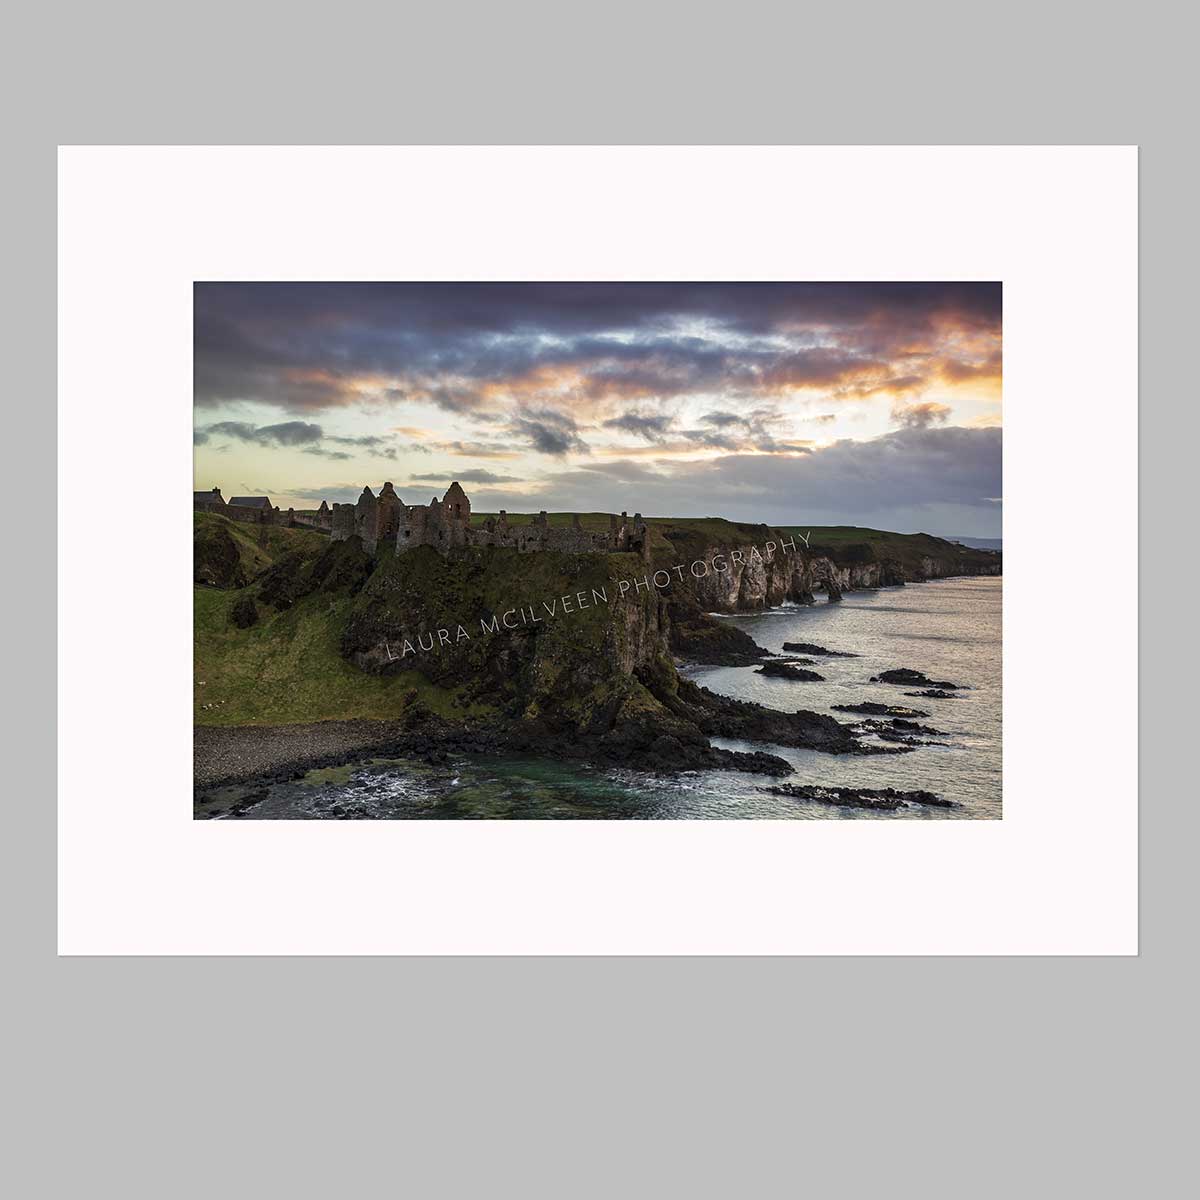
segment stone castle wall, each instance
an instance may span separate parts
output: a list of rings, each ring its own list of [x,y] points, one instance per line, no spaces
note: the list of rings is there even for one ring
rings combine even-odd
[[[424,544],[446,554],[461,548],[507,547],[526,554],[549,550],[568,553],[623,551],[647,553],[648,534],[640,513],[611,516],[607,533],[584,530],[577,515],[570,526],[551,526],[544,510],[527,523],[510,524],[505,510],[480,526],[471,526],[471,503],[460,485],[455,481],[440,500],[435,496],[428,505],[406,505],[387,481],[377,496],[366,486],[356,502],[329,506],[324,500],[315,514],[266,507],[258,508],[226,504],[217,488],[210,493],[194,493],[194,509],[218,512],[234,520],[250,524],[296,526],[328,531],[333,540],[344,540],[357,535],[371,554],[384,545],[392,545],[398,554]]]
[[[302,512],[293,514],[293,523],[298,526],[312,528],[329,532],[332,528],[332,511],[326,501],[322,501],[319,509],[314,513]]]
[[[571,553],[602,552],[618,550],[644,551],[647,540],[646,526],[640,514],[612,516],[608,533],[583,530],[577,515],[569,527],[551,526],[544,511],[527,524],[510,524],[504,511],[496,518],[490,518],[481,526],[472,526],[470,500],[456,481],[440,500],[435,496],[428,505],[405,505],[388,482],[377,497],[366,487],[356,504],[333,506],[331,535],[336,541],[358,534],[372,553],[381,545],[392,544],[397,554],[425,545],[445,554],[460,548],[508,547],[524,554],[547,550]]]
[[[278,508],[253,508],[228,504],[223,508],[217,510],[224,516],[232,520],[250,524],[279,524],[284,523]]]

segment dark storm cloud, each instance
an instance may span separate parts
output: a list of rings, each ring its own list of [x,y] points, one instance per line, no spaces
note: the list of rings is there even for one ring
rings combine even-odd
[[[200,284],[194,290],[196,404],[257,400],[299,413],[354,404],[419,401],[456,413],[483,414],[501,400],[523,401],[547,392],[567,393],[576,403],[594,405],[711,392],[755,396],[792,388],[821,388],[846,397],[919,389],[931,381],[982,378],[999,373],[1000,285],[987,283],[720,284]]]

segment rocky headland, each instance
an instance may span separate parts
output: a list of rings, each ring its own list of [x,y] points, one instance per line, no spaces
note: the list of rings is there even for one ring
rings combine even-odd
[[[423,545],[400,556],[368,552],[356,536],[338,542],[305,530],[240,527],[216,514],[196,513],[196,786],[282,778],[367,755],[433,758],[457,752],[547,754],[664,772],[716,768],[785,776],[792,768],[775,754],[714,748],[714,737],[844,755],[906,753],[919,729],[886,728],[895,745],[879,745],[881,730],[804,710],[785,712],[715,694],[678,674],[677,660],[757,667],[765,674],[803,681],[822,677],[759,647],[745,633],[708,615],[812,600],[814,586],[834,597],[846,586],[878,586],[910,574],[899,560],[841,563],[796,549],[779,550],[787,531],[719,522],[651,522],[650,554],[554,552],[524,555],[500,546],[443,554]],[[619,589],[619,580],[654,577],[695,561],[726,564],[697,577],[677,571],[668,585]],[[851,653],[799,643],[789,646],[815,656],[848,657]],[[964,566],[963,547],[928,569]],[[775,544],[771,557],[732,551]],[[881,717],[927,715],[895,706]],[[941,688],[924,677],[901,681]]]

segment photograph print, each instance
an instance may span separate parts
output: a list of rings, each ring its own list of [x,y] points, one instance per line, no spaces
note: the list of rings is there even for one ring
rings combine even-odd
[[[998,282],[469,283],[195,282],[194,287],[194,818],[209,820],[589,819],[994,820],[1002,818],[1002,285]]]

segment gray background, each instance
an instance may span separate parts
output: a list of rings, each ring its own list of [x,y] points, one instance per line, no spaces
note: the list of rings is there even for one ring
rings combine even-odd
[[[1142,952],[1138,959],[506,959],[55,959],[54,943],[54,549],[46,525],[10,525],[9,686],[2,690],[11,740],[4,884],[18,967],[8,983],[12,1164],[28,1176],[15,1195],[227,1196],[414,1196],[871,1195],[913,1190],[929,1196],[1173,1194],[1182,1189],[1185,1076],[1183,949],[1191,940],[1188,876],[1195,844],[1194,780],[1170,768],[1170,746],[1185,743],[1178,680],[1144,678]],[[1143,393],[1151,416],[1170,405],[1171,432],[1144,421],[1141,560],[1147,565],[1145,671],[1189,648],[1183,573],[1193,546],[1169,518],[1192,510],[1194,439],[1178,424],[1193,405],[1195,146],[1183,104],[1193,42],[1172,5],[1141,4],[1121,18],[1099,5],[901,5],[779,12],[767,6],[640,5],[389,8],[264,5],[27,7],[14,23],[5,88],[10,122],[4,312],[12,379],[5,408],[9,504],[32,503],[54,490],[55,143],[152,143],[1136,143],[1142,146]],[[1068,634],[1071,603],[1127,604],[1137,574],[1131,547],[1114,547],[1111,563],[1075,564],[1045,611]],[[1098,716],[1098,754],[1106,738],[1135,736]]]

